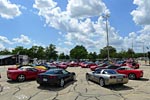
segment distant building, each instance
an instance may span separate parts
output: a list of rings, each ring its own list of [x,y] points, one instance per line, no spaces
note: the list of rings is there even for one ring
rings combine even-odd
[[[26,55],[0,55],[0,65],[8,65],[21,64],[28,64],[29,60],[28,56]]]

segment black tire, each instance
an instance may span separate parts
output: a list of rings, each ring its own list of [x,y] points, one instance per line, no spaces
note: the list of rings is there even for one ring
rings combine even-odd
[[[132,79],[136,79],[136,75],[134,73],[130,73],[128,76],[128,78],[134,80]]]
[[[76,75],[73,75],[73,76],[72,80],[75,81],[76,81]]]
[[[90,75],[86,74],[86,80],[89,81],[89,76]]]
[[[21,82],[25,81],[26,78],[25,75],[21,74],[19,75],[18,75],[17,79],[20,83]]]
[[[65,83],[64,79],[60,79],[59,85],[60,87],[64,87]]]
[[[99,80],[99,84],[102,88],[103,87],[105,86],[105,82],[103,78],[100,78]]]

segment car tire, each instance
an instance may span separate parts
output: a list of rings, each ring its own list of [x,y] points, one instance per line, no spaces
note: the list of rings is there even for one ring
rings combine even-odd
[[[100,78],[99,80],[99,84],[102,88],[103,87],[105,86],[105,82],[103,78]]]
[[[44,86],[44,84],[42,83],[40,83],[40,86]]]
[[[60,79],[59,87],[60,85],[60,87],[64,87],[65,82],[64,79]]]
[[[76,75],[73,75],[73,81],[77,80],[76,79]]]
[[[130,73],[128,76],[128,78],[134,80],[132,79],[136,79],[136,75],[134,73]]]
[[[86,78],[86,80],[89,81],[89,75],[87,73]]]
[[[18,75],[17,79],[20,83],[21,82],[25,81],[26,78],[25,75],[21,74],[19,75]]]

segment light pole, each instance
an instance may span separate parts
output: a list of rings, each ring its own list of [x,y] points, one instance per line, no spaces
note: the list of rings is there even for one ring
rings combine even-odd
[[[109,53],[109,41],[108,28],[108,17],[111,17],[107,14],[102,17],[105,18],[106,22],[106,28],[107,40],[107,59],[110,60]]]

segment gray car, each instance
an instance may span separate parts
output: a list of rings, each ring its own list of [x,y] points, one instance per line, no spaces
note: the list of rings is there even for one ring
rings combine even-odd
[[[124,84],[128,83],[128,77],[124,74],[118,74],[115,70],[109,69],[96,69],[95,71],[89,72],[86,73],[86,80],[88,81],[89,80],[99,83],[99,85],[103,87],[103,86],[107,85],[116,84]]]

